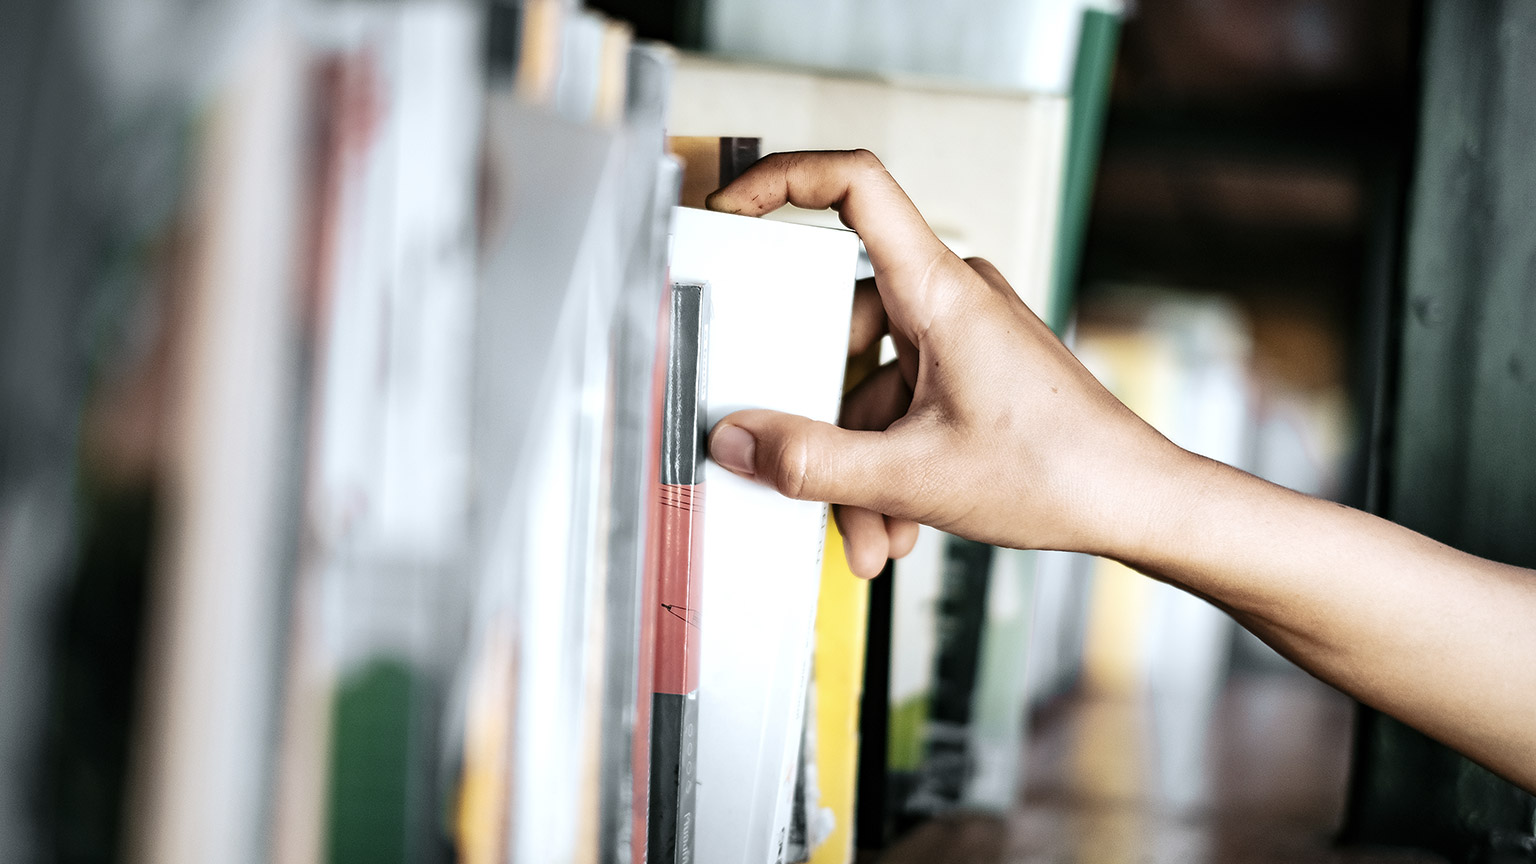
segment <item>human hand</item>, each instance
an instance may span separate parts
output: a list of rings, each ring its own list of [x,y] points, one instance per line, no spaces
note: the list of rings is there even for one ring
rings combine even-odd
[[[710,453],[722,466],[795,498],[833,502],[852,571],[866,579],[879,573],[888,557],[901,557],[912,549],[918,522],[996,545],[1077,550],[1117,556],[1132,554],[1156,523],[1149,515],[1176,504],[1165,480],[1190,456],[1170,443],[1107,392],[1020,299],[996,269],[982,259],[961,260],[940,242],[884,166],[868,151],[779,153],[766,157],[706,201],[710,209],[758,217],[788,203],[809,209],[831,208],[862,238],[874,269],[873,284],[861,284],[855,294],[850,351],[858,354],[889,331],[899,359],[879,369],[845,397],[841,427],[768,410],[743,410],[725,417],[710,434]]]
[[[1118,559],[1218,604],[1285,655],[1325,681],[1460,750],[1528,790],[1536,791],[1536,691],[1526,685],[1536,654],[1529,623],[1536,614],[1536,579],[1531,571],[1478,559],[1374,516],[1296,493],[1179,449],[1107,393],[984,260],[962,261],[943,246],[877,159],[865,152],[775,154],[761,161],[707,201],[712,209],[759,216],[788,202],[807,208],[832,207],[864,241],[875,269],[874,285],[856,291],[850,344],[857,351],[890,330],[899,355],[845,397],[841,427],[761,409],[726,416],[711,433],[710,454],[725,467],[797,498],[834,502],[852,570],[867,578],[911,548],[917,522],[997,545],[1082,551]]]

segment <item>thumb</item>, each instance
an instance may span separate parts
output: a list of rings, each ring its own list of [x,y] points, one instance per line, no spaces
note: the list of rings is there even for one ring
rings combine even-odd
[[[856,506],[907,519],[912,505],[906,499],[899,439],[885,431],[853,431],[800,416],[767,410],[756,409],[735,412],[721,420],[712,431],[708,442],[711,456],[731,472],[771,487],[787,497]]]

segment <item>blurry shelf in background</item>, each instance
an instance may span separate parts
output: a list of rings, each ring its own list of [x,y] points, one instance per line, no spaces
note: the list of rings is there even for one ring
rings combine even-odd
[[[1402,145],[1403,124],[1412,119],[1411,105],[1402,104],[1396,94],[1350,98],[1330,94],[1311,97],[1289,97],[1274,102],[1252,101],[1190,103],[1172,98],[1166,102],[1125,100],[1114,106],[1106,130],[1107,140],[1122,152],[1154,151],[1246,156],[1297,163],[1352,162],[1362,150]]]
[[[1091,293],[1096,282],[1150,279],[1239,293],[1280,289],[1305,291],[1343,319],[1353,316],[1362,297],[1373,230],[1401,218],[1397,194],[1414,134],[1414,5],[1373,0],[1347,3],[1168,0],[1140,7],[1124,28],[1084,266],[1084,288]]]
[[[1029,745],[1030,785],[1026,800],[1003,819],[972,815],[949,816],[926,824],[883,855],[864,864],[1045,864],[1065,861],[1084,864],[1431,864],[1442,859],[1421,853],[1334,848],[1332,842],[1344,795],[1351,730],[1351,700],[1308,676],[1296,672],[1234,675],[1210,710],[1209,726],[1167,723],[1147,701],[1070,693],[1037,715]],[[1197,773],[1178,776],[1163,769],[1171,752],[1181,751],[1201,767]],[[1197,784],[1191,801],[1188,790],[1172,788],[1193,778]]]

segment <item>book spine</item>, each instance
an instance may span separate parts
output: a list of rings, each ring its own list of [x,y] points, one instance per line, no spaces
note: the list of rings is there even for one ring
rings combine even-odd
[[[985,630],[993,546],[950,536],[946,547],[942,587],[937,611],[937,653],[935,659],[934,682],[927,726],[927,743],[920,804],[941,811],[959,803],[965,784],[972,773],[974,756],[970,745],[973,710]]]
[[[661,430],[661,456],[652,544],[656,577],[654,689],[651,716],[650,804],[647,833],[647,861],[686,864],[693,860],[697,741],[703,522],[703,387],[705,374],[708,303],[707,287],[697,283],[676,283],[671,292],[668,358]]]
[[[647,539],[648,550],[641,591],[642,614],[639,637],[639,675],[632,755],[633,788],[630,861],[634,864],[647,862],[648,814],[650,808],[652,713],[655,689],[656,617],[652,612],[659,599],[659,573],[652,557],[656,547],[655,540]],[[655,403],[649,453],[656,454],[660,451],[664,418],[668,360],[670,349],[669,325],[672,297],[670,285],[663,289],[662,301],[657,310],[657,332],[652,391]],[[646,497],[646,532],[654,536],[661,518],[661,495],[651,494]],[[653,456],[647,469],[647,478],[653,490],[660,487],[660,460]]]
[[[733,181],[759,158],[761,147],[760,138],[749,137],[672,136],[668,138],[669,149],[686,165],[680,201],[682,206],[702,209],[709,194]]]
[[[918,760],[916,765],[893,759],[891,788],[895,834],[900,835],[930,817],[951,810],[958,804],[972,771],[974,755],[970,746],[972,709],[978,678],[993,547],[944,534],[938,596],[933,608],[934,652],[932,662],[932,683],[926,702],[905,702],[909,714],[892,719],[903,727],[904,735],[922,751],[904,756]],[[912,767],[912,771],[898,772],[899,767]]]
[[[1073,77],[1066,160],[1062,185],[1061,216],[1050,299],[1043,316],[1056,333],[1063,333],[1068,321],[1081,265],[1094,184],[1096,176],[1120,30],[1121,14],[1092,8],[1084,10]]]

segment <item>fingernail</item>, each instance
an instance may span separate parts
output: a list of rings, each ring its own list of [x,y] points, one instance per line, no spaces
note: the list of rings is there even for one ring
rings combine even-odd
[[[716,461],[733,472],[751,478],[755,473],[755,438],[747,431],[737,426],[725,425],[716,430],[710,441],[710,453]]]

